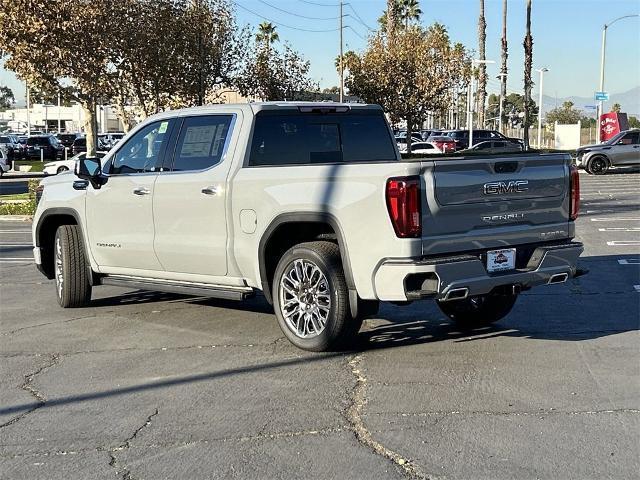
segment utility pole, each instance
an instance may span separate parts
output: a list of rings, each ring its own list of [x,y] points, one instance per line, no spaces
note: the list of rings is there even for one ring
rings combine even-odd
[[[26,106],[27,128],[27,135],[30,136],[31,134],[31,130],[30,109],[30,89],[28,83],[26,85]]]
[[[542,104],[543,98],[543,85],[544,73],[549,71],[549,69],[545,67],[536,70],[540,75],[539,97],[538,110],[538,121],[537,144],[537,148],[539,149],[541,148],[542,134],[542,114],[543,108]]]
[[[340,76],[339,99],[341,104],[344,100],[344,75],[343,52],[343,3],[344,2],[340,1],[339,6],[339,20],[340,42],[340,51],[339,62]]]

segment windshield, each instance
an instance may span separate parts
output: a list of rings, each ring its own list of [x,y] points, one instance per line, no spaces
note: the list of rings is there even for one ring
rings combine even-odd
[[[619,141],[619,140],[628,132],[624,131],[617,134],[616,135],[605,142],[604,143],[608,145],[612,145]]]

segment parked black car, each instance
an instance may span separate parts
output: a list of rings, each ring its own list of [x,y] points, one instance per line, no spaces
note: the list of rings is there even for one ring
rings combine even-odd
[[[502,140],[518,144],[522,146],[524,145],[522,139],[506,137],[506,136],[496,130],[474,129],[473,132],[473,141],[474,145],[480,142],[492,140]],[[466,149],[469,145],[469,130],[457,129],[459,130],[450,130],[444,131],[440,134],[453,138],[456,143],[456,150]]]
[[[72,148],[72,155],[74,156],[87,150],[86,143],[86,137],[77,137],[74,141],[71,148]]]
[[[61,133],[56,135],[59,141],[64,147],[71,148],[74,142],[79,136],[78,134],[74,133]]]
[[[43,158],[46,159],[55,160],[63,156],[64,148],[55,136],[51,135],[39,135],[35,136],[30,136],[27,140],[27,159],[41,159],[41,150],[43,153]]]
[[[20,147],[16,137],[12,135],[5,134],[0,136],[0,147],[6,154],[9,161],[11,161],[20,157]]]

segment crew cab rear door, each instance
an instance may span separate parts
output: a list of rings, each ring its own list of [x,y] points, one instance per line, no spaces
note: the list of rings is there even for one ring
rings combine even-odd
[[[569,238],[569,155],[552,154],[547,155],[506,155],[445,158],[423,163],[422,167],[425,190],[422,217],[423,255],[480,250]]]
[[[220,276],[227,275],[227,180],[233,155],[227,153],[233,136],[239,130],[240,112],[216,110],[220,113],[185,117],[179,120],[180,125],[176,126],[177,134],[171,147],[173,152],[156,182],[153,204],[155,228],[154,248],[157,256],[166,272]]]

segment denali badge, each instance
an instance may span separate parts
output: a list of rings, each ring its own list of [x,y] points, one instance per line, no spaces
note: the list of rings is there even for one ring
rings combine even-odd
[[[520,220],[524,219],[524,213],[508,213],[506,214],[499,214],[487,216],[483,216],[481,217],[483,221],[488,223],[497,222],[507,222]]]
[[[485,195],[495,195],[511,193],[519,193],[524,192],[528,190],[528,180],[511,180],[509,181],[504,181],[485,183],[483,186],[483,190]]]

